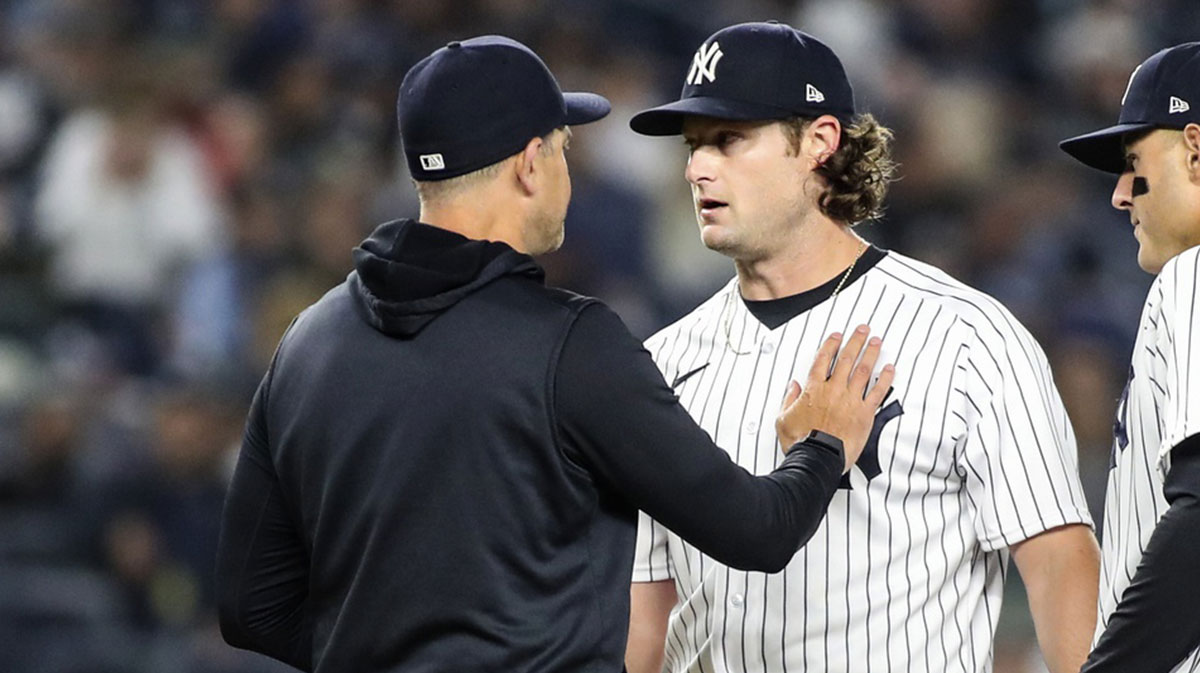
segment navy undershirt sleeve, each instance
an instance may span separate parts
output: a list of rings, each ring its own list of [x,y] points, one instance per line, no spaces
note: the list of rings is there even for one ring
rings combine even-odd
[[[584,308],[565,339],[555,378],[555,407],[565,453],[608,487],[713,558],[737,569],[780,571],[817,528],[839,483],[844,459],[839,448],[805,442],[793,449],[772,474],[756,477],[734,463],[686,413],[647,352],[612,311],[599,303]]]
[[[1170,506],[1153,531],[1138,569],[1081,673],[1091,673],[1137,671],[1141,673],[1169,672],[1200,644],[1200,619],[1196,619],[1196,610],[1200,602],[1200,454],[1200,435],[1193,435],[1174,447],[1171,453],[1171,467],[1165,482],[1164,493]]]

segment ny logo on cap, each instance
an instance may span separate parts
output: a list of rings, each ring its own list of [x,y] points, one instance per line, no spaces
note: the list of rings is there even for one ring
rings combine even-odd
[[[825,96],[821,91],[811,84],[806,84],[806,102],[814,102],[819,103],[825,101]]]
[[[1121,100],[1122,107],[1125,103],[1134,80],[1138,72],[1142,66],[1140,63],[1132,72],[1129,79],[1125,90]]]
[[[419,159],[423,169],[429,171],[446,169],[443,155],[439,153],[431,154],[420,155]]]
[[[1190,110],[1190,105],[1185,101],[1172,95],[1169,99],[1169,114],[1172,114],[1186,112]]]
[[[689,85],[699,85],[706,79],[711,82],[716,80],[716,66],[723,55],[716,41],[708,45],[702,45],[695,54],[685,83]]]

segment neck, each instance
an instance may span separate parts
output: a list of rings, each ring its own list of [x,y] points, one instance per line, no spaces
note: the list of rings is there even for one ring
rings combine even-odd
[[[421,222],[457,233],[470,239],[503,242],[519,252],[528,254],[526,243],[522,235],[521,210],[516,204],[505,205],[504,200],[492,194],[466,193],[459,197],[434,203],[422,202],[419,217]]]
[[[789,239],[785,245],[776,249],[768,256],[753,260],[734,259],[742,297],[751,300],[769,300],[798,294],[815,288],[844,273],[865,249],[866,243],[847,226],[821,216],[820,221],[807,223],[796,229],[796,234]]]

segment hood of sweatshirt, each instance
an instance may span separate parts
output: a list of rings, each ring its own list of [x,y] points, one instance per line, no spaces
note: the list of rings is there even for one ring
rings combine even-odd
[[[353,251],[355,270],[348,279],[351,290],[367,322],[380,331],[394,337],[411,337],[464,298],[497,279],[510,275],[527,276],[539,282],[544,281],[544,271],[530,256],[517,252],[505,243],[470,239],[456,233],[408,219],[383,223]]]

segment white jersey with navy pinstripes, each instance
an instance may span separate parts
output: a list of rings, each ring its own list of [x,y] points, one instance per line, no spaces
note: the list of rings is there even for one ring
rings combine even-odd
[[[671,614],[666,645],[666,670],[683,672],[927,671],[989,671],[1010,545],[1063,524],[1091,523],[1078,478],[1075,439],[1040,346],[1001,304],[930,266],[892,252],[840,292],[770,330],[756,320],[739,299],[735,280],[691,313],[649,339],[646,346],[692,416],[736,462],[755,474],[769,473],[781,460],[773,424],[789,379],[803,380],[824,337],[866,322],[884,342],[880,363],[895,363],[894,390],[878,412],[872,441],[833,499],[823,524],[782,573],[767,574],[734,570],[713,561],[641,513],[634,582],[674,579],[680,601]]]
[[[1190,248],[1167,262],[1151,287],[1142,314],[1131,363],[1128,383],[1119,405],[1105,504],[1097,638],[1102,632],[1137,569],[1152,532],[1168,506],[1163,493],[1165,477],[1170,468],[1170,450],[1200,428],[1200,351],[1200,316],[1196,312],[1197,287],[1200,282],[1200,248]],[[1179,671],[1200,671],[1200,648],[1173,670]]]

